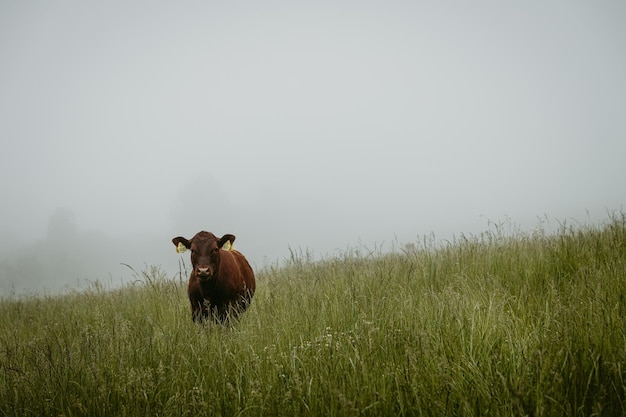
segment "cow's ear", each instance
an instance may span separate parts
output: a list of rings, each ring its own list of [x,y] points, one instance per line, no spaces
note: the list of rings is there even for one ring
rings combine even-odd
[[[191,242],[187,239],[183,237],[175,237],[172,241],[173,243],[176,247],[176,252],[178,253],[182,253],[184,252],[191,247]]]
[[[218,243],[218,247],[223,249],[226,250],[231,250],[234,242],[235,240],[235,236],[231,234],[224,234],[220,239]]]

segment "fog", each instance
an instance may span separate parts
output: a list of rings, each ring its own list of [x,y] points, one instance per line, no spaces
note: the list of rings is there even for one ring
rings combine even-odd
[[[177,235],[189,237],[201,230],[237,235],[236,245],[256,268],[288,258],[290,248],[328,257],[352,246],[387,248],[433,234],[439,239],[480,232],[503,220],[528,231],[539,223],[598,222],[626,203],[626,4],[622,1],[415,1],[309,2],[123,1],[91,2],[71,1],[0,2],[0,294],[51,291],[80,287],[95,279],[118,285],[135,279],[123,262],[138,270],[154,264],[173,277],[178,272],[180,258],[170,240]]]

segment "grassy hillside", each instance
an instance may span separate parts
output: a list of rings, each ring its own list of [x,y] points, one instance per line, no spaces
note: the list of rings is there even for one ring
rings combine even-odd
[[[138,284],[111,292],[95,286],[89,291],[54,297],[0,301],[0,416],[49,415],[226,415],[233,416],[480,415],[577,416],[626,414],[626,218],[622,213],[600,227],[564,228],[553,237],[542,234],[506,236],[497,231],[470,238],[462,238],[438,249],[425,242],[408,251],[387,255],[354,251],[318,263],[296,254],[284,264],[258,271],[258,290],[253,303],[240,322],[227,328],[211,325],[201,326],[191,323],[184,281],[167,279],[158,270],[144,271]]]

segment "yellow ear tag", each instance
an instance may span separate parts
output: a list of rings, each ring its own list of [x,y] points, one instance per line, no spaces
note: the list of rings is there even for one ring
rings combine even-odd
[[[233,246],[230,241],[227,241],[222,247],[221,249],[227,251],[231,251],[233,248]]]
[[[176,248],[176,252],[178,253],[182,253],[186,252],[187,248],[185,246],[182,242],[179,242]]]

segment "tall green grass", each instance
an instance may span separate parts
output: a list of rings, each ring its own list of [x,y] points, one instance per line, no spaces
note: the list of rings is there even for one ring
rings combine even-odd
[[[436,245],[429,240],[390,254],[353,249],[333,258],[315,262],[305,253],[292,253],[291,259],[258,272],[258,293],[240,321],[228,327],[192,324],[183,279],[168,279],[156,268],[137,274],[142,282],[109,292],[97,285],[85,291],[54,297],[8,299],[0,302],[0,416],[50,415],[226,415],[230,416],[303,415],[345,416],[376,415],[614,416],[626,414],[626,216],[619,214],[602,226],[563,227],[555,235],[489,232],[473,237],[462,237],[446,245]]]

